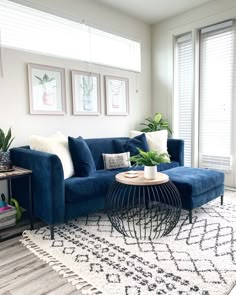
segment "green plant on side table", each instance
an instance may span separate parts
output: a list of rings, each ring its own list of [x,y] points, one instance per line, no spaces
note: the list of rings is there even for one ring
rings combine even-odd
[[[13,167],[12,166],[10,159],[10,153],[9,148],[11,144],[14,139],[14,137],[12,137],[11,130],[11,126],[7,132],[8,133],[4,133],[4,132],[1,128],[0,131],[0,172],[9,170]]]
[[[168,130],[169,133],[172,134],[172,131],[169,125],[168,121],[164,120],[163,117],[162,113],[156,113],[154,116],[154,118],[149,117],[144,120],[148,122],[139,124],[142,125],[146,126],[145,128],[140,131],[144,132],[150,132],[162,130]]]
[[[162,163],[170,163],[169,156],[167,153],[162,153],[160,154],[155,151],[151,150],[146,152],[138,148],[137,148],[139,152],[137,155],[130,157],[130,161],[136,164],[136,165],[140,165],[144,166],[144,178],[149,179],[155,179],[157,175],[157,165],[161,164]]]

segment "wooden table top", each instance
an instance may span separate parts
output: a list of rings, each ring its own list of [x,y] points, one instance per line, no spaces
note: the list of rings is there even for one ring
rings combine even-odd
[[[115,177],[116,181],[124,184],[131,185],[153,185],[157,185],[165,183],[169,181],[169,176],[163,173],[157,172],[156,179],[152,179],[152,180],[144,178],[144,171],[126,171],[128,172],[123,172],[116,175]]]
[[[25,175],[32,174],[32,171],[30,170],[19,167],[14,166],[12,171],[2,172],[0,172],[0,180],[6,179],[8,178],[12,178]]]

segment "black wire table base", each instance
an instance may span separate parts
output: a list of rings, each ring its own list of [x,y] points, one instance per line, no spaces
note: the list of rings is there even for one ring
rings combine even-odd
[[[148,239],[154,239],[159,238],[168,234],[171,232],[178,222],[181,212],[181,199],[178,191],[174,184],[170,181],[156,185],[128,185],[116,181],[111,185],[106,198],[106,211],[109,219],[115,229],[122,234],[127,237],[135,238],[139,240]]]

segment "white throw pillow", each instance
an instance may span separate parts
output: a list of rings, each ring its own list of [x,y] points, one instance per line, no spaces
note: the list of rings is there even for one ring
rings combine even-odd
[[[167,144],[168,134],[167,130],[161,130],[159,131],[149,132],[145,133],[149,149],[150,150],[154,150],[158,152],[159,153],[167,153],[168,155]],[[130,131],[130,137],[132,138],[139,135],[143,133],[143,132],[132,130],[134,131]]]
[[[109,169],[127,168],[131,166],[130,159],[129,161],[130,156],[130,152],[124,152],[126,153],[112,154],[101,154],[103,155],[104,169],[110,170]]]
[[[36,135],[32,135],[30,138],[30,148],[34,150],[51,153],[57,155],[61,161],[64,173],[64,179],[68,178],[74,175],[74,169],[73,164],[69,150],[68,144],[68,140],[66,136],[59,132],[57,132],[57,133],[49,137],[40,136]]]

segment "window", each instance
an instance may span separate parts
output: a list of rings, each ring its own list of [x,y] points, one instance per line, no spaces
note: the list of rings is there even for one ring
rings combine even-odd
[[[96,29],[83,24],[60,17],[34,9],[5,0],[0,0],[0,26],[2,46],[14,48],[63,57],[81,60],[140,72],[141,70],[141,44],[137,42]]]
[[[200,33],[200,119],[199,142],[199,166],[205,168],[211,168],[229,172],[231,169],[232,148],[233,128],[232,119],[235,114],[234,106],[235,96],[233,89],[235,82],[235,75],[236,65],[234,59],[234,38],[232,21],[224,23],[202,29]]]
[[[176,37],[175,67],[175,124],[174,122],[175,130],[175,135],[185,141],[184,160],[185,166],[191,166],[192,162],[191,160],[192,156],[192,121],[193,113],[192,109],[193,101],[193,57],[192,38],[191,33]]]
[[[236,186],[236,22],[233,20],[202,28],[199,32],[199,41],[196,45],[191,39],[191,33],[175,37],[175,44],[174,103],[174,125],[177,132],[177,137],[185,139],[185,164],[188,166],[193,165],[190,159],[196,159],[200,168],[208,168],[218,170],[225,172],[225,184],[228,186]],[[194,56],[194,52],[199,53],[199,69],[195,68],[193,61],[198,59]],[[194,71],[200,79],[193,79]],[[194,89],[197,89],[198,95],[194,94]],[[191,119],[196,117],[198,120]],[[195,133],[193,138],[193,129]],[[194,114],[197,109],[198,113]]]

